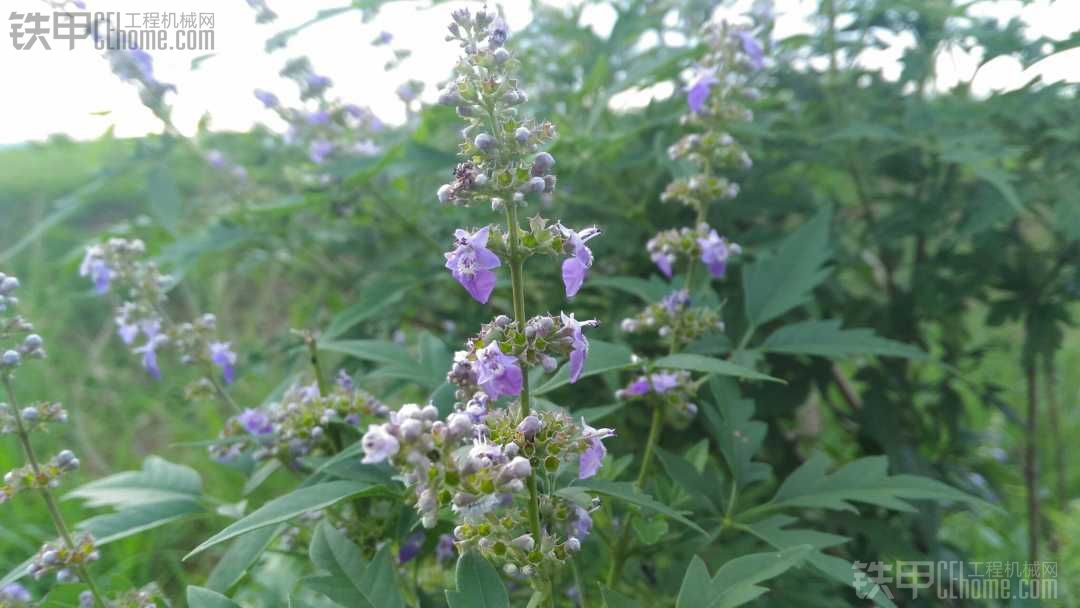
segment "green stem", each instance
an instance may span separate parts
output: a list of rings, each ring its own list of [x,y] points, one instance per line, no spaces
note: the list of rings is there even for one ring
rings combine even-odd
[[[524,281],[524,260],[520,250],[520,238],[516,206],[513,201],[508,200],[506,206],[510,251],[510,264],[513,304],[515,319],[519,330],[523,332],[526,322],[524,302],[525,298]],[[538,490],[535,471],[527,477],[526,484],[529,492],[528,513],[531,534],[538,546],[542,543],[542,531],[540,518]],[[519,396],[522,419],[530,414],[530,391],[527,373],[522,373],[522,388]]]
[[[207,372],[207,378],[211,383],[219,397],[236,412],[240,412],[243,410],[239,405],[228,393],[217,379],[211,367]]]
[[[9,375],[4,375],[3,382],[16,426],[16,434],[23,450],[24,454],[34,473],[36,478],[41,479],[42,475],[39,462],[29,439],[29,435],[23,423],[16,396]],[[39,489],[56,530],[69,551],[74,554],[76,547],[65,521],[48,486],[44,486]],[[94,598],[97,606],[104,608],[108,606],[94,580],[90,575],[85,565],[79,564],[76,569],[79,575],[88,586]]]
[[[314,373],[320,396],[325,397],[329,392],[324,377],[318,355],[318,348],[317,341],[312,335],[308,334],[304,339],[309,352],[309,357]]]

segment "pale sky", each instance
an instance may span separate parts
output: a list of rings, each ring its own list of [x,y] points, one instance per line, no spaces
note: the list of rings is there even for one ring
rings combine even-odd
[[[318,10],[348,5],[348,0],[266,0],[280,18],[268,25],[255,24],[255,13],[241,0],[87,0],[89,10],[128,13],[203,12],[215,14],[216,54],[194,71],[190,62],[204,52],[175,50],[152,52],[158,79],[175,84],[180,92],[170,97],[177,126],[190,135],[201,116],[209,112],[213,130],[243,131],[260,122],[274,124],[275,117],[253,98],[254,88],[269,89],[290,105],[296,101],[295,88],[277,74],[287,59],[306,53],[316,70],[334,80],[333,94],[347,101],[371,107],[385,122],[400,122],[406,113],[394,90],[411,77],[429,83],[426,100],[435,97],[434,84],[448,75],[457,51],[443,39],[450,10],[465,3],[450,3],[428,8],[425,2],[403,1],[386,6],[372,23],[362,23],[359,12],[348,12],[313,26],[292,39],[286,48],[267,55],[263,43],[275,33],[310,19]],[[77,139],[94,139],[112,126],[120,138],[160,131],[160,123],[140,104],[135,88],[113,76],[106,60],[88,41],[79,41],[72,51],[62,41],[50,40],[53,49],[15,50],[10,37],[9,12],[51,12],[41,0],[5,0],[0,16],[0,82],[5,83],[0,98],[0,145],[43,139],[53,133],[65,133]],[[1018,87],[1038,73],[1048,80],[1080,81],[1080,49],[1053,56],[1025,70],[1016,60],[998,59],[977,70],[978,58],[956,51],[938,57],[939,87],[948,87],[960,80],[972,80],[975,91],[982,94]],[[1019,16],[1037,33],[1061,40],[1080,27],[1080,0],[1039,0],[1027,7],[1014,0],[977,2],[974,12],[1003,19]],[[776,0],[778,38],[813,29],[807,18],[817,0]],[[887,76],[900,73],[897,61],[908,40],[898,40],[889,48],[861,58],[869,65],[883,67]],[[527,1],[509,0],[502,2],[512,31],[525,25],[530,17]],[[603,35],[610,31],[615,13],[601,6],[587,11],[583,20]],[[621,96],[615,103],[632,104],[645,102],[651,96],[672,94],[673,85]],[[396,72],[383,70],[393,48],[409,48],[413,54]],[[370,44],[382,30],[393,34],[393,45],[377,47]],[[564,6],[578,0],[550,0]],[[739,0],[735,13],[751,3]]]

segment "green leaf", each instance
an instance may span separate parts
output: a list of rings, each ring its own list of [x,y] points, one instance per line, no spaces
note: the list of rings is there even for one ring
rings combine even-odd
[[[324,342],[320,342],[318,346],[322,350],[342,353],[363,360],[387,364],[394,364],[406,367],[413,367],[419,369],[419,365],[406,349],[392,342],[376,340],[331,340]]]
[[[215,566],[207,580],[207,587],[221,593],[225,593],[238,582],[269,546],[277,535],[283,530],[283,526],[267,526],[244,535],[236,539]]]
[[[586,286],[597,287],[607,287],[616,289],[636,296],[647,303],[653,303],[658,302],[672,290],[670,284],[655,277],[649,280],[633,277],[616,276],[612,277],[605,276],[588,279]]]
[[[776,251],[771,256],[760,258],[743,270],[743,282],[745,313],[751,327],[758,327],[803,303],[809,298],[811,291],[828,276],[829,270],[824,267],[830,256],[829,245],[829,230],[832,212],[827,208],[781,242]]]
[[[863,594],[858,597],[867,597],[883,608],[894,608],[895,604],[889,598],[883,588],[879,588],[876,592],[865,588],[856,588],[854,574],[854,565],[849,561],[823,553],[821,549],[832,547],[849,541],[846,537],[807,529],[793,529],[785,527],[796,521],[795,518],[783,515],[777,515],[764,520],[740,526],[740,528],[749,532],[777,549],[782,550],[806,544],[814,548],[807,556],[807,562],[828,578]]]
[[[978,166],[974,168],[974,174],[992,186],[1002,197],[1005,202],[1017,212],[1021,212],[1024,206],[1011,182],[1008,174],[1000,170],[985,166]]]
[[[180,223],[187,213],[174,176],[168,164],[163,162],[155,165],[150,169],[147,179],[147,192],[150,203],[150,209],[151,213],[162,227],[171,234],[177,234]]]
[[[447,590],[446,595],[450,608],[510,608],[510,603],[507,591],[496,569],[483,557],[471,551],[463,554],[458,561],[456,571],[456,590]]]
[[[93,534],[96,543],[103,544],[131,536],[178,520],[192,515],[206,513],[201,503],[186,499],[160,501],[159,502],[138,504],[124,508],[117,512],[100,515],[81,521],[77,527]]]
[[[827,472],[831,463],[829,458],[817,451],[813,456],[794,471],[783,482],[770,502],[756,509],[775,510],[794,507],[817,508],[858,512],[853,503],[860,502],[906,512],[917,511],[907,500],[937,500],[965,502],[974,505],[984,505],[983,501],[953,488],[937,480],[913,475],[888,475],[888,458],[884,456],[867,457],[845,464],[831,474]]]
[[[592,493],[612,497],[653,512],[661,514],[682,524],[704,535],[706,533],[702,528],[679,512],[657,501],[647,494],[637,489],[632,483],[593,479],[577,480],[573,486],[555,492],[562,496],[566,490],[583,488]],[[568,495],[566,498],[572,500]]]
[[[766,375],[749,368],[724,360],[695,354],[681,353],[662,357],[654,362],[657,367],[681,369],[719,375],[755,380],[761,380],[779,382],[783,383],[783,380]]]
[[[227,597],[209,589],[193,586],[187,586],[187,603],[190,608],[241,608],[241,606]]]
[[[85,484],[67,494],[65,498],[83,498],[89,507],[112,506],[120,507],[162,502],[166,500],[180,500],[199,501],[202,494],[202,482],[199,473],[189,467],[172,463],[156,456],[149,456],[144,461],[142,471],[129,471],[120,473]]]
[[[374,283],[362,290],[356,301],[333,317],[329,324],[320,334],[320,340],[330,341],[339,337],[360,323],[374,316],[386,308],[399,302],[403,295],[417,285],[410,280],[408,282],[390,279]]]
[[[303,513],[328,507],[346,498],[357,496],[369,496],[390,495],[385,486],[351,481],[333,481],[300,488],[267,503],[246,517],[232,524],[201,544],[184,557],[185,560],[217,544],[258,529],[287,521]]]
[[[647,546],[655,544],[660,541],[669,530],[669,526],[665,518],[657,516],[648,519],[640,518],[632,519],[632,527],[636,536],[643,545]]]
[[[705,479],[694,467],[690,462],[680,456],[657,447],[656,453],[669,477],[695,501],[694,506],[700,510],[717,511],[716,505],[707,492],[709,486]]]
[[[920,349],[906,344],[877,336],[871,329],[841,329],[839,320],[811,320],[784,326],[769,336],[760,346],[760,350],[764,351],[791,354],[803,354],[837,358],[859,355],[873,355],[901,357],[919,359],[927,357]]]
[[[613,370],[621,369],[632,365],[631,359],[632,355],[631,350],[625,345],[594,340],[590,340],[589,354],[579,379]],[[541,395],[563,386],[569,384],[569,364],[563,366],[545,383],[537,388],[533,394]]]
[[[604,604],[604,608],[641,608],[641,604],[636,600],[627,597],[613,590],[602,587],[600,589]]]
[[[767,432],[767,425],[763,422],[751,420],[755,410],[753,401],[742,398],[736,384],[728,379],[715,377],[709,382],[714,399],[706,402],[702,409],[709,428],[717,442],[720,451],[739,489],[754,482],[768,479],[771,469],[768,464],[753,461],[754,456],[759,452]]]
[[[757,584],[780,575],[803,562],[812,550],[810,546],[798,546],[775,553],[759,553],[740,556],[727,562],[711,578],[704,562],[696,555],[688,568],[676,602],[676,608],[732,608],[748,603],[768,590]]]
[[[311,543],[309,552],[313,563],[336,579],[348,581],[363,600],[373,606],[391,608],[404,608],[404,602],[398,584],[395,567],[389,555],[389,545],[385,545],[369,563],[364,559],[358,547],[354,544],[341,532],[324,521],[316,530]],[[345,605],[355,605],[355,601]]]

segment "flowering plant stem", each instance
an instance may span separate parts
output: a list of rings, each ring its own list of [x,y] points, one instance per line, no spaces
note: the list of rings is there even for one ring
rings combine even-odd
[[[519,328],[524,328],[527,320],[525,314],[524,261],[520,251],[520,237],[516,205],[510,201],[506,206],[510,256],[510,267],[514,315]],[[526,478],[526,483],[529,493],[528,511],[530,530],[538,546],[542,541],[542,529],[540,520],[538,491],[535,471]],[[521,418],[528,416],[531,410],[529,380],[527,374],[523,374],[520,398]],[[548,597],[553,606],[554,597]]]
[[[22,419],[14,389],[9,376],[3,376],[3,382],[6,393],[16,425],[16,434],[25,456],[37,478],[43,478],[39,462]],[[55,528],[60,537],[69,551],[74,552],[76,548],[66,523],[49,488],[41,486],[40,491]],[[101,608],[107,608],[107,604],[85,565],[80,563],[76,569],[80,577],[88,586],[95,599],[95,605]]]

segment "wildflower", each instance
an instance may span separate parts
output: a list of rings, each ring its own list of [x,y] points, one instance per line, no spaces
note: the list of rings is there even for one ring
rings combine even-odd
[[[274,426],[270,421],[270,417],[266,415],[263,411],[249,408],[240,413],[235,420],[251,435],[269,435],[274,432]]]
[[[393,37],[391,33],[386,31],[382,31],[373,41],[372,44],[375,46],[385,45],[390,43],[392,41]]]
[[[764,66],[764,53],[761,45],[752,34],[744,30],[740,30],[735,34],[739,39],[743,50],[746,54],[752,67],[756,70],[761,70]]]
[[[445,267],[451,271],[452,275],[469,293],[472,297],[481,303],[487,303],[497,278],[492,270],[501,265],[501,259],[486,247],[489,235],[489,227],[484,226],[473,234],[459,228],[455,233],[456,247],[453,251],[445,253],[446,261]]]
[[[397,454],[400,448],[399,440],[388,432],[386,424],[370,426],[362,439],[362,447],[365,453],[362,463],[369,464],[379,463]]]
[[[593,320],[578,322],[572,313],[568,316],[561,312],[561,319],[563,323],[563,332],[569,335],[571,350],[569,357],[570,383],[576,382],[582,373],[584,364],[588,354],[589,343],[583,332],[583,327],[592,327],[598,325],[597,321]]]
[[[403,564],[408,562],[415,558],[420,553],[427,535],[422,531],[418,531],[401,543],[398,554],[398,563]]]
[[[321,139],[311,142],[309,149],[309,159],[316,164],[321,164],[334,152],[334,144],[329,141]]]
[[[237,355],[232,351],[228,342],[210,342],[209,347],[211,362],[221,368],[224,381],[227,385],[233,382],[235,378],[235,366]]]
[[[95,290],[97,294],[102,295],[108,291],[110,284],[112,273],[104,257],[104,250],[99,246],[92,246],[87,248],[82,262],[79,271],[80,276],[89,277],[94,284]]]
[[[445,561],[453,558],[457,552],[453,535],[449,534],[442,534],[439,538],[435,551],[436,557],[439,561]]]
[[[690,109],[693,113],[700,113],[710,93],[711,87],[721,82],[716,77],[715,70],[705,69],[699,71],[695,81],[687,88],[687,102]]]
[[[0,600],[23,603],[27,603],[31,601],[31,596],[28,590],[18,583],[11,583],[0,589]]]
[[[573,297],[579,290],[593,261],[593,256],[591,251],[585,243],[601,233],[596,227],[587,228],[581,231],[575,231],[561,226],[572,255],[563,262],[562,269],[562,276],[567,297]]]
[[[698,238],[697,242],[701,250],[701,260],[708,268],[711,275],[717,278],[721,278],[725,275],[727,262],[730,252],[725,240],[719,236],[715,229],[712,229],[706,237]]]
[[[265,91],[261,89],[255,89],[255,98],[267,108],[276,108],[280,102],[278,100],[277,95],[275,95],[269,91]]]
[[[517,395],[521,391],[523,379],[522,372],[519,366],[517,358],[503,353],[497,342],[494,342],[483,349],[477,352],[477,382],[493,399],[501,395]]]
[[[134,352],[142,354],[143,358],[142,362],[144,368],[150,376],[157,380],[161,380],[161,372],[158,363],[156,349],[161,345],[168,341],[167,337],[160,333],[160,320],[156,320],[144,321],[141,325],[143,332],[146,337],[146,343],[142,346],[134,349]]]
[[[616,433],[611,429],[596,429],[588,425],[582,417],[583,436],[589,444],[586,450],[581,454],[579,462],[579,479],[586,479],[594,476],[599,470],[607,451],[602,441]]]

